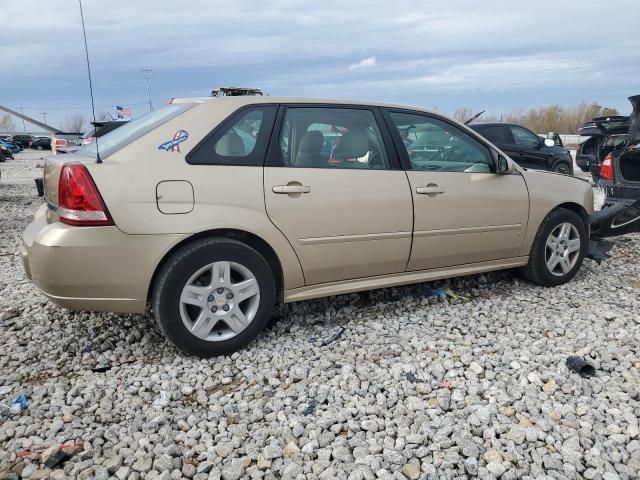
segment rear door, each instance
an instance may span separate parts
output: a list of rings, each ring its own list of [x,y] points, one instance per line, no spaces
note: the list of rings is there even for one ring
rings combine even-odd
[[[528,218],[529,203],[528,192],[522,176],[517,172],[499,175],[495,173],[494,159],[490,148],[462,128],[444,119],[419,112],[388,110],[385,114],[410,183],[414,206],[414,238],[408,270],[420,270],[504,259],[517,256],[522,244]],[[406,145],[401,133],[409,128],[422,132],[422,141],[428,148],[418,151]]]
[[[387,132],[379,127],[380,113],[375,108],[328,105],[289,105],[281,109],[264,170],[264,188],[267,213],[273,223],[289,240],[300,260],[307,285],[403,272],[409,258],[413,220],[412,198],[406,175],[401,169]]]

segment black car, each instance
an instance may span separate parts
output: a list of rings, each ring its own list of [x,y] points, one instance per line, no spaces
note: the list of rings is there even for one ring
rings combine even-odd
[[[630,120],[629,116],[610,116],[608,117],[597,117],[586,123],[582,127],[578,129],[578,135],[590,137],[579,145],[576,154],[576,164],[585,172],[590,172],[596,182],[599,176],[600,167],[605,157],[610,153],[623,149],[626,144]]]
[[[568,150],[560,146],[556,146],[553,139],[543,139],[530,130],[520,125],[508,123],[474,123],[468,126],[474,130],[494,144],[508,155],[513,160],[521,166],[527,168],[550,171],[569,175],[573,175],[573,160]]]
[[[45,137],[39,137],[37,138],[31,142],[30,147],[31,148],[38,150],[51,150],[51,138]]]
[[[29,147],[34,138],[32,135],[22,134],[18,134],[20,135],[14,135],[11,140],[15,143],[19,144],[20,145],[24,148],[25,148]]]

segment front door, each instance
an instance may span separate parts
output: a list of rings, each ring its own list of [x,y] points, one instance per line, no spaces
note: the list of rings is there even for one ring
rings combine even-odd
[[[549,170],[549,160],[553,154],[548,147],[544,146],[541,138],[537,135],[529,130],[517,125],[509,125],[509,129],[514,138],[514,142],[517,148],[518,154],[517,158],[511,157],[520,165],[527,168],[542,170]]]
[[[385,148],[392,142],[386,133],[386,143],[378,124],[380,114],[374,109],[316,105],[285,107],[272,138],[264,173],[265,204],[269,218],[289,240],[300,260],[307,285],[403,272],[409,259],[413,218],[412,199],[406,175],[400,168],[393,149]]]
[[[517,256],[522,245],[528,217],[529,201],[525,183],[520,173],[496,174],[493,155],[489,148],[476,137],[449,121],[432,116],[404,111],[387,111],[386,115],[408,176],[414,203],[414,237],[408,270],[421,270],[503,259]]]

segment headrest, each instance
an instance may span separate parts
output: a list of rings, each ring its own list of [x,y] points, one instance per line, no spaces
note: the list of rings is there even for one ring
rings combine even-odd
[[[324,135],[320,131],[312,130],[305,133],[302,137],[300,141],[299,148],[299,152],[304,153],[310,153],[315,154],[320,153],[324,144]]]
[[[216,154],[223,156],[231,157],[244,156],[245,152],[244,144],[240,136],[236,132],[231,129],[220,138],[216,144]]]
[[[363,157],[369,150],[369,141],[366,132],[362,131],[358,131],[356,132],[349,132],[342,136],[334,153],[335,158],[338,160]]]

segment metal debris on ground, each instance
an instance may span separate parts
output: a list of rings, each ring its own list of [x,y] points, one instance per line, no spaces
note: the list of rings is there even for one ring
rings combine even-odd
[[[107,371],[111,369],[112,368],[110,364],[105,364],[101,365],[98,365],[92,368],[92,371],[96,373],[102,373]]]
[[[405,378],[411,383],[415,383],[417,382],[417,378],[415,374],[411,372],[407,372],[405,375]]]
[[[608,253],[614,245],[614,243],[610,241],[604,240],[595,240],[591,239],[589,242],[587,257],[595,261],[599,265],[610,257]]]
[[[566,363],[569,368],[570,369],[578,373],[582,378],[588,378],[594,376],[596,372],[595,367],[585,360],[584,358],[576,356],[571,356],[567,358]]]
[[[28,401],[28,395],[25,393],[20,393],[8,406],[12,415],[17,415],[24,411],[27,407]]]
[[[326,346],[338,339],[343,334],[346,329],[345,327],[340,327],[337,332],[336,332],[324,341],[323,342],[321,346]]]

